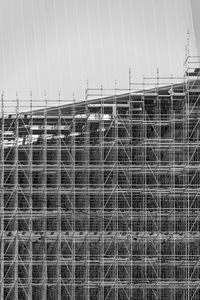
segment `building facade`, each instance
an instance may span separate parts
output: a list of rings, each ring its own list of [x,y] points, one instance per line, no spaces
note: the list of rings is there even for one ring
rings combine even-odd
[[[199,268],[200,246],[199,231],[200,221],[199,217],[200,201],[199,194],[200,172],[199,168],[200,158],[200,127],[199,123],[200,95],[199,69],[188,63],[184,79],[181,83],[161,86],[157,82],[154,87],[134,92],[130,90],[123,94],[61,105],[32,110],[34,100],[30,100],[30,111],[21,113],[19,101],[16,101],[15,112],[10,114],[5,111],[6,102],[2,95],[1,116],[1,248],[0,299],[70,299],[74,300],[115,299],[199,299]]]

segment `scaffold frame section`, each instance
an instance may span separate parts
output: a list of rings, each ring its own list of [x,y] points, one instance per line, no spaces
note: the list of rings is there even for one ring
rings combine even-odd
[[[197,58],[187,57],[184,78],[160,78],[158,71],[155,78],[145,78],[140,85],[133,84],[129,73],[129,88],[112,90],[87,88],[85,101],[62,100],[60,94],[57,100],[49,100],[47,94],[42,101],[36,101],[31,94],[29,100],[23,101],[18,98],[9,101],[2,93],[0,119],[1,133],[0,155],[1,201],[1,252],[0,299],[10,300],[37,299],[89,300],[172,299],[200,299],[199,279],[200,273],[199,261],[200,253],[199,219],[200,205],[199,191],[200,177],[199,165],[200,161],[200,127],[199,123],[200,97],[200,70]]]

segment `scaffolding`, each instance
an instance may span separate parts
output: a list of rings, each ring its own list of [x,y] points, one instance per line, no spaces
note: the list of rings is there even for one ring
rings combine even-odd
[[[199,235],[200,223],[199,213],[200,209],[199,187],[200,179],[200,126],[199,122],[200,100],[200,69],[197,57],[188,57],[185,63],[185,72],[183,78],[160,78],[158,71],[155,78],[144,78],[139,90],[131,81],[131,73],[129,80],[129,88],[123,90],[87,89],[85,101],[65,101],[59,96],[57,101],[49,101],[46,95],[43,101],[38,102],[30,95],[29,101],[9,100],[2,94],[1,99],[1,151],[1,252],[0,299],[10,300],[37,299],[89,300],[164,299],[200,299],[199,278],[200,239]]]

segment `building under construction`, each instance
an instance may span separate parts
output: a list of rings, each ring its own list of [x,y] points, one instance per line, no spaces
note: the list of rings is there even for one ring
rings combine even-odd
[[[158,75],[150,84],[135,92],[133,83],[129,82],[129,89],[120,94],[116,91],[112,96],[104,96],[104,90],[100,89],[99,98],[63,103],[60,99],[53,107],[46,98],[40,108],[33,98],[24,104],[17,99],[14,105],[2,96],[1,107],[1,170],[1,246],[0,299],[12,300],[35,299],[91,300],[166,299],[200,299],[200,238],[199,234],[200,224],[200,198],[199,194],[200,174],[199,166],[200,162],[200,94],[199,65],[195,63],[195,58],[189,57],[186,62],[186,71],[181,83],[175,83],[173,78],[166,79],[169,83],[164,85]],[[15,107],[15,111],[9,112],[9,105]]]

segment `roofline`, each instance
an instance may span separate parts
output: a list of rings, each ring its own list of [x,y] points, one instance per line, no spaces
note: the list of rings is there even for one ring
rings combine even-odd
[[[97,101],[105,101],[110,100],[117,99],[131,95],[132,96],[136,96],[145,95],[146,92],[154,92],[154,94],[156,90],[163,90],[170,89],[173,87],[178,88],[176,87],[183,86],[184,84],[184,82],[180,82],[182,83],[179,83],[168,85],[161,86],[157,88],[155,87],[153,88],[143,89],[136,91],[131,90],[126,93],[116,94],[114,94],[110,96],[104,96],[93,99],[86,99],[77,101],[72,99],[70,103],[68,103],[58,106],[59,105],[49,107],[47,108],[37,109],[32,111],[22,112],[19,114],[23,114],[25,115],[41,113],[45,111],[46,112],[50,111],[50,110],[66,108],[71,106],[74,105],[76,106],[81,105],[91,104]]]

